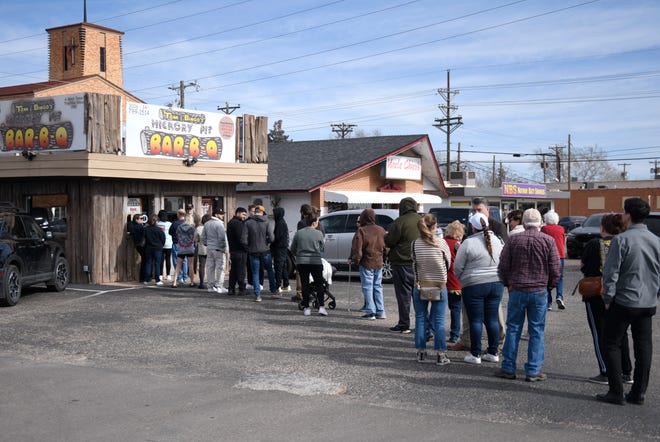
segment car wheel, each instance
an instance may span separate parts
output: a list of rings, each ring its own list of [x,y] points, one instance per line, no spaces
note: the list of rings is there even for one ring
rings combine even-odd
[[[69,282],[69,268],[67,260],[63,257],[59,256],[56,261],[55,268],[53,274],[53,279],[47,282],[47,288],[52,291],[56,291],[59,292],[65,290]]]
[[[387,283],[388,283],[392,282],[393,276],[392,271],[392,267],[389,258],[384,258],[383,264],[382,275],[382,282]]]
[[[22,287],[22,283],[20,270],[14,265],[9,265],[3,277],[3,299],[0,299],[0,304],[7,306],[13,306],[17,304],[21,295]]]

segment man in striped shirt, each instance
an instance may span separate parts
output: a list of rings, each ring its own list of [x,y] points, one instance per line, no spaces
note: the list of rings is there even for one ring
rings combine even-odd
[[[523,223],[525,231],[509,238],[502,251],[498,268],[498,274],[503,284],[509,288],[509,296],[506,325],[506,337],[502,351],[503,359],[501,369],[496,372],[496,376],[508,379],[516,379],[516,361],[520,337],[524,320],[527,315],[529,335],[528,359],[525,365],[526,381],[531,382],[546,380],[546,376],[541,370],[544,359],[544,330],[547,307],[547,288],[556,288],[560,275],[561,267],[555,242],[552,237],[540,232],[541,216],[537,209],[527,209],[523,214]]]

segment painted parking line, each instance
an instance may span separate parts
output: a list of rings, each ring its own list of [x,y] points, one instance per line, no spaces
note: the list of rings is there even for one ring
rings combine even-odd
[[[71,288],[66,290],[74,290],[88,292],[93,292],[92,294],[78,298],[67,301],[70,302],[87,299],[91,298],[110,293],[125,291],[129,291],[137,289],[141,287],[124,287],[126,288],[121,288],[109,290],[105,290],[99,291],[88,289],[83,289]]]

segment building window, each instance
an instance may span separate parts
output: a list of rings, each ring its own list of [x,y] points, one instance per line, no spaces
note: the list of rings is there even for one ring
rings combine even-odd
[[[101,72],[105,72],[106,70],[106,49],[105,47],[101,47],[100,50],[100,70]]]

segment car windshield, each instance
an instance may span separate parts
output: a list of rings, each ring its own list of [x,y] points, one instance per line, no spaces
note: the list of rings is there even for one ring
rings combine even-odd
[[[582,227],[600,227],[601,220],[604,215],[605,214],[595,214],[590,216],[586,219],[582,225]]]

